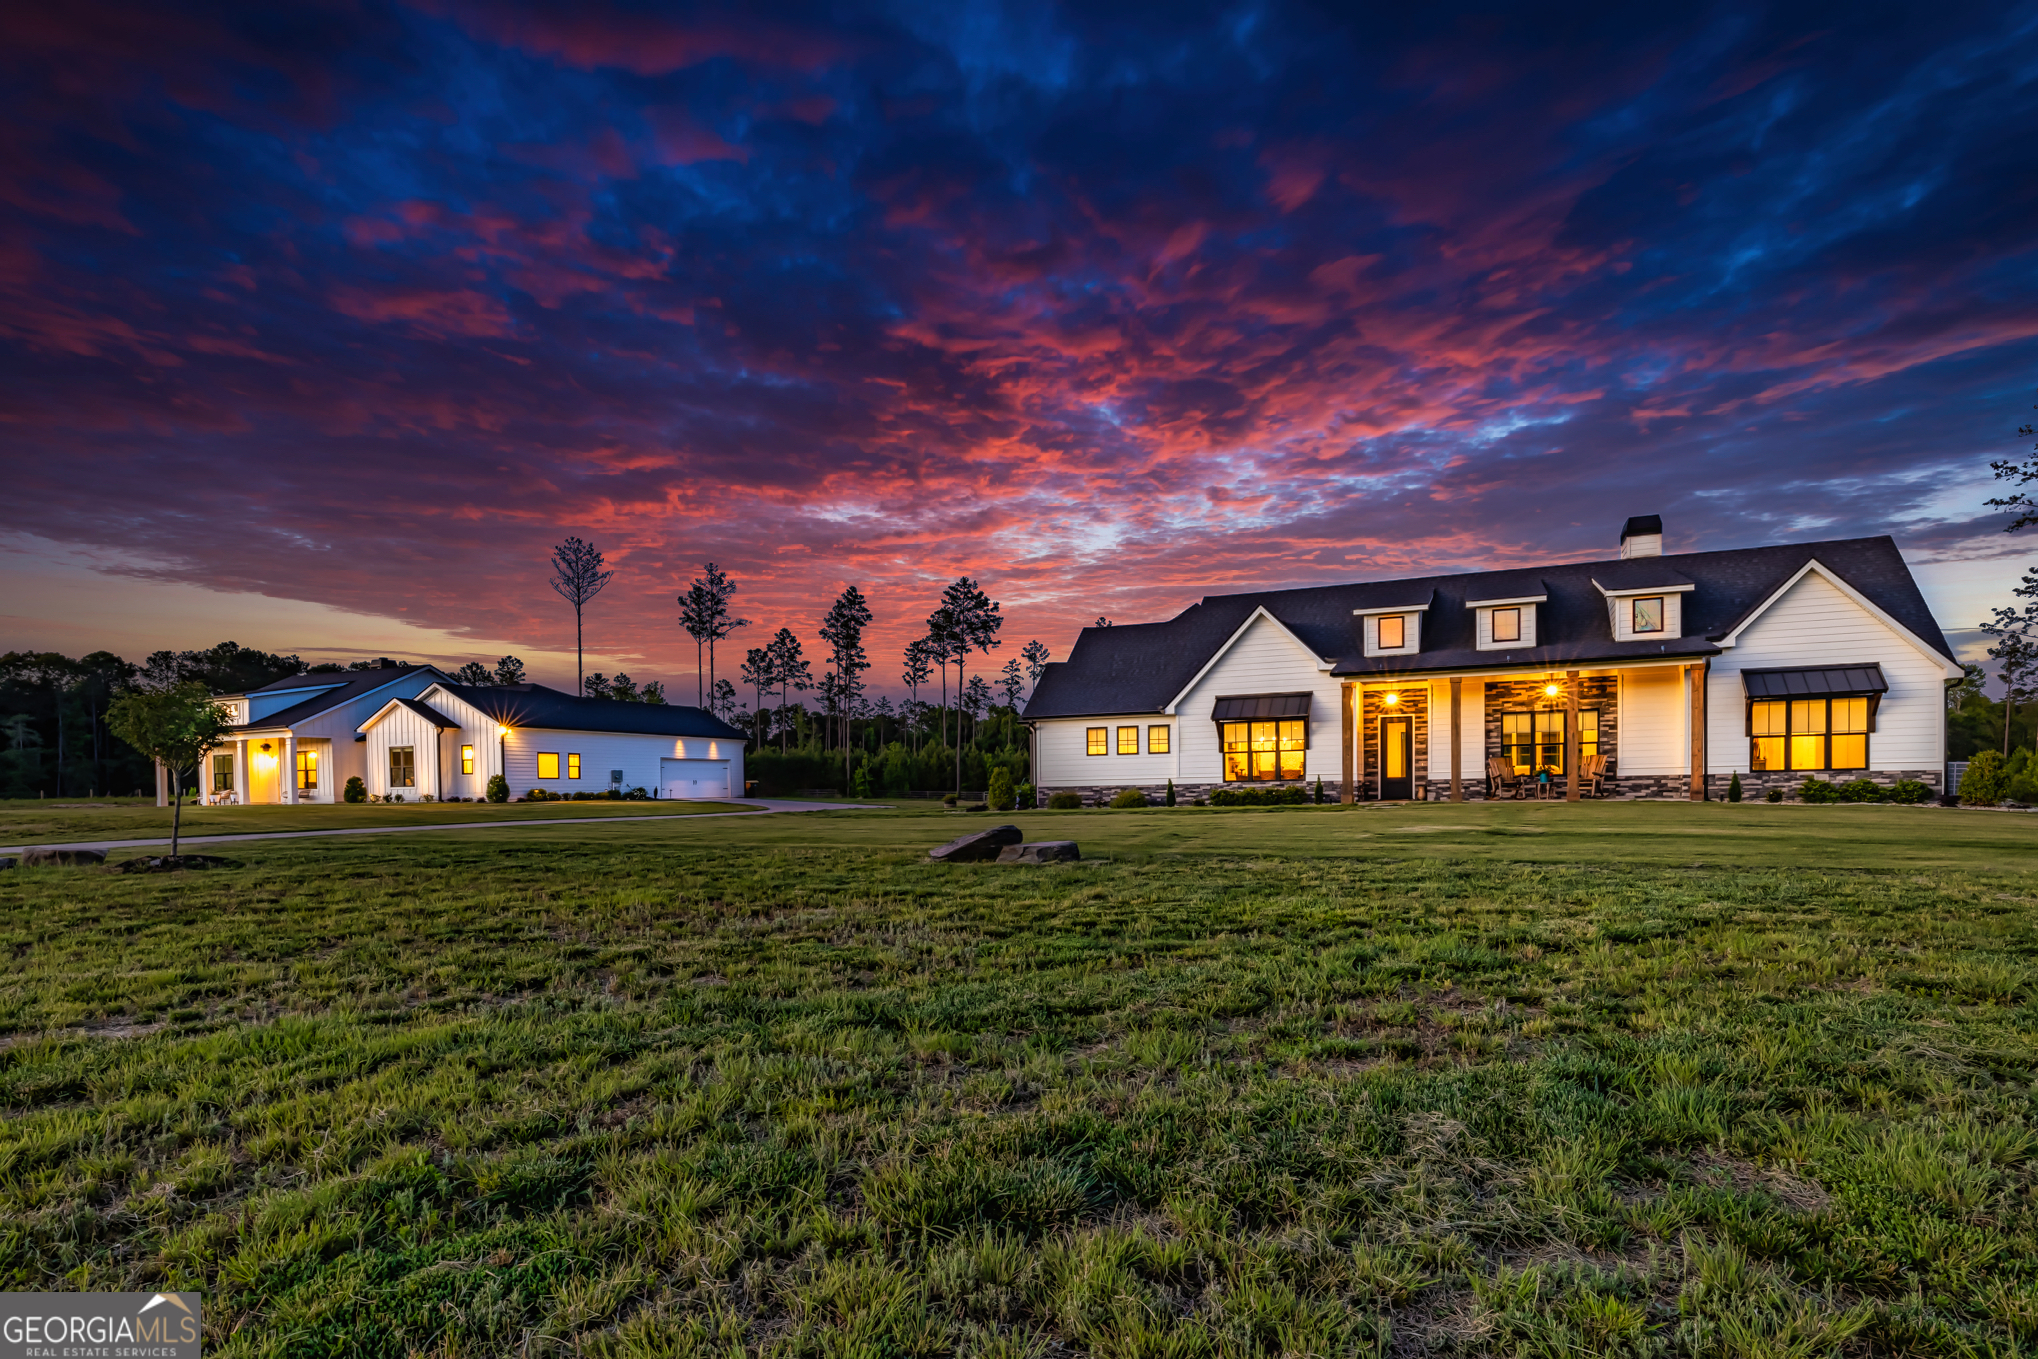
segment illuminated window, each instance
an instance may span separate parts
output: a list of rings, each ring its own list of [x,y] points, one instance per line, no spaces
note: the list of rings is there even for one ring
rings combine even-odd
[[[1502,713],[1502,754],[1515,775],[1529,777],[1546,770],[1556,777],[1565,773],[1565,736],[1567,711],[1560,709]],[[1581,708],[1579,712],[1579,740],[1581,761],[1599,753],[1598,709]]]
[[[393,789],[415,787],[415,760],[414,747],[390,747],[388,754],[389,762],[389,787]]]
[[[301,791],[314,791],[319,787],[318,771],[319,757],[316,751],[300,749],[296,755],[296,787]]]
[[[1137,755],[1139,751],[1139,736],[1138,727],[1134,725],[1117,727],[1116,746],[1117,753],[1121,755]]]
[[[1632,631],[1636,633],[1650,633],[1663,631],[1664,598],[1659,596],[1638,598],[1632,600]]]
[[[1306,721],[1292,720],[1222,723],[1221,732],[1225,781],[1261,781],[1302,778],[1306,743]]]
[[[1382,616],[1378,621],[1378,647],[1383,650],[1400,649],[1406,646],[1406,617],[1402,615]]]
[[[577,753],[568,753],[567,762],[568,767],[567,778],[571,780],[578,780],[581,776],[581,756]]]
[[[217,792],[230,792],[234,790],[234,757],[230,754],[214,754],[212,758],[212,791]]]
[[[474,746],[464,743],[461,747],[461,774],[470,775],[474,773]]]
[[[1148,751],[1152,754],[1165,754],[1171,751],[1171,727],[1164,725],[1154,725],[1148,727]]]
[[[542,779],[557,779],[559,775],[559,755],[555,752],[539,752],[537,756],[537,778]]]
[[[1516,642],[1521,640],[1521,610],[1518,606],[1507,608],[1497,608],[1492,611],[1492,637],[1495,642]]]
[[[1851,770],[1868,768],[1869,699],[1865,697],[1750,702],[1750,770],[1763,772],[1787,770]]]
[[[1104,727],[1092,727],[1086,729],[1087,754],[1091,756],[1102,756],[1108,754],[1108,729]]]

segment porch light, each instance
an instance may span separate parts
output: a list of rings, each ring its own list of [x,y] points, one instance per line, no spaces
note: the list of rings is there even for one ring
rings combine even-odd
[[[510,729],[505,726],[499,726],[498,732],[499,738],[506,738],[510,733]]]
[[[1555,683],[1546,684],[1544,691],[1547,696],[1554,697],[1559,695],[1560,691],[1560,686]]]
[[[1398,692],[1389,692],[1383,696],[1383,704],[1387,706],[1397,706],[1399,701],[1399,696]]]

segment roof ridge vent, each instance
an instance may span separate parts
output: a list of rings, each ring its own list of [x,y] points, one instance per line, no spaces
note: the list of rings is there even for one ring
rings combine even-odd
[[[1660,515],[1631,516],[1623,527],[1620,539],[1620,559],[1661,556],[1663,528]]]

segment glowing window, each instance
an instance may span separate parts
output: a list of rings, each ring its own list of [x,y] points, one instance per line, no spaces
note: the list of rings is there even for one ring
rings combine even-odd
[[[1220,731],[1226,781],[1259,781],[1299,779],[1303,776],[1306,741],[1306,722],[1294,720],[1223,723]]]
[[[1867,697],[1750,702],[1750,768],[1755,771],[1802,770],[1855,770],[1868,768],[1870,701]]]
[[[1502,753],[1514,774],[1527,777],[1547,770],[1553,777],[1565,773],[1565,759],[1567,711],[1560,709],[1546,709],[1529,712],[1502,713]],[[1582,707],[1579,711],[1579,744],[1581,761],[1599,753],[1598,709]]]
[[[1664,598],[1659,596],[1638,598],[1632,600],[1632,631],[1636,633],[1650,633],[1663,631]]]
[[[1117,753],[1121,755],[1135,755],[1139,753],[1139,734],[1137,726],[1130,725],[1117,727],[1116,744]]]
[[[1382,616],[1378,621],[1378,647],[1383,650],[1400,649],[1406,646],[1406,617],[1401,615]]]
[[[296,755],[296,787],[301,791],[314,791],[319,787],[318,772],[319,757],[316,751],[300,749]]]
[[[229,792],[234,790],[234,757],[230,754],[215,754],[212,758],[212,788],[214,792]]]
[[[559,775],[559,755],[555,752],[539,752],[536,757],[537,763],[537,778],[542,779],[557,779]]]
[[[474,773],[474,745],[464,743],[461,747],[461,774],[470,775]]]
[[[581,756],[577,753],[568,753],[567,762],[568,767],[567,776],[568,780],[578,780],[581,776]]]
[[[1171,751],[1171,727],[1164,725],[1154,725],[1148,727],[1148,751],[1152,754],[1165,754]]]
[[[415,753],[413,747],[390,747],[388,754],[389,774],[389,787],[393,789],[415,787]]]
[[[1108,754],[1108,729],[1104,727],[1092,727],[1086,729],[1086,753],[1090,756],[1102,756]]]
[[[1492,611],[1492,637],[1495,642],[1517,642],[1521,640],[1521,610],[1518,606],[1507,608],[1497,608]]]

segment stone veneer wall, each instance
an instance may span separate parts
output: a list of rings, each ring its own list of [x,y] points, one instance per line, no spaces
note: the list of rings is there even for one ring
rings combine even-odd
[[[1566,709],[1568,705],[1564,695],[1553,701],[1542,692],[1549,679],[1487,682],[1485,688],[1484,724],[1485,758],[1491,758],[1502,754],[1501,719],[1503,712]],[[1597,709],[1599,716],[1599,753],[1608,756],[1606,772],[1609,781],[1618,776],[1619,720],[1618,681],[1615,675],[1581,677],[1579,697],[1580,709]],[[1486,782],[1483,759],[1479,773],[1482,790]],[[1561,685],[1568,682],[1560,675],[1554,680]]]
[[[1390,708],[1381,701],[1387,689],[1359,689],[1360,756],[1356,773],[1355,801],[1379,800],[1380,744],[1379,719],[1388,716],[1405,716],[1413,719],[1411,739],[1412,795],[1418,800],[1427,797],[1429,722],[1429,683],[1412,681],[1405,687],[1395,690],[1400,696],[1398,704]]]

